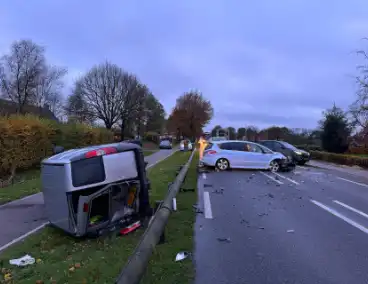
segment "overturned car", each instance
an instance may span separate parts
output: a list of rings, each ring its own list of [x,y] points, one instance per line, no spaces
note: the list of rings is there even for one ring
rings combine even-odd
[[[141,147],[135,144],[122,142],[105,145],[91,146],[79,149],[74,149],[59,153],[42,161],[41,176],[46,213],[51,225],[55,226],[76,237],[100,235],[107,230],[112,231],[143,217],[152,214],[149,202],[149,192],[150,184],[146,174],[146,165]]]

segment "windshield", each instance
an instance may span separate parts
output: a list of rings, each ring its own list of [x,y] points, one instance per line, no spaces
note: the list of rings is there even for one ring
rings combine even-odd
[[[278,141],[287,148],[291,149],[292,150],[298,150],[296,147],[288,143],[283,141]]]
[[[168,140],[163,140],[165,141],[161,141],[161,145],[170,145],[170,141]]]

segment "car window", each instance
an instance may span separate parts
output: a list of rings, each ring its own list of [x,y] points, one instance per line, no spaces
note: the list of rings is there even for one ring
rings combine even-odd
[[[102,158],[102,155],[97,157],[90,158],[88,159],[84,159],[76,161],[71,164],[72,181],[73,187],[77,187],[97,183],[101,182],[105,180],[105,170]]]
[[[285,147],[292,150],[296,150],[298,149],[294,146],[286,142],[282,141],[278,142]]]
[[[244,150],[244,143],[238,142],[225,142],[227,143],[223,143],[219,144],[219,147],[224,150],[242,151]]]
[[[251,152],[262,153],[263,153],[262,149],[257,145],[256,144],[248,143],[243,143],[246,144],[245,151]]]

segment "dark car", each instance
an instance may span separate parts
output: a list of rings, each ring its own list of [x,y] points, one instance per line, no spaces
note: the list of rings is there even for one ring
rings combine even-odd
[[[289,159],[290,159],[295,163],[299,165],[303,165],[310,160],[310,153],[307,152],[303,150],[299,149],[292,145],[284,141],[272,140],[264,140],[259,142],[259,144],[263,145],[268,148],[275,152],[279,152],[283,154]]]

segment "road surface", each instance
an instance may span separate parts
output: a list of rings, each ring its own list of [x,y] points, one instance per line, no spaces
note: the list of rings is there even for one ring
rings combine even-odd
[[[44,207],[43,194],[39,193],[34,195],[0,206],[0,252],[10,245],[14,241],[16,241],[41,228],[47,223],[47,219],[44,213]],[[144,158],[148,163],[148,167],[152,166],[171,155],[176,150],[161,150]]]
[[[281,284],[293,283],[304,284],[359,284],[368,283],[368,171],[366,176],[353,175],[336,170],[305,167],[298,167],[295,172],[275,174],[269,172],[247,171],[213,172],[201,174],[198,181],[199,189],[199,206],[204,212],[197,214],[195,229],[195,251],[194,256],[196,271],[196,284],[210,283],[215,284],[256,284],[260,283]]]

